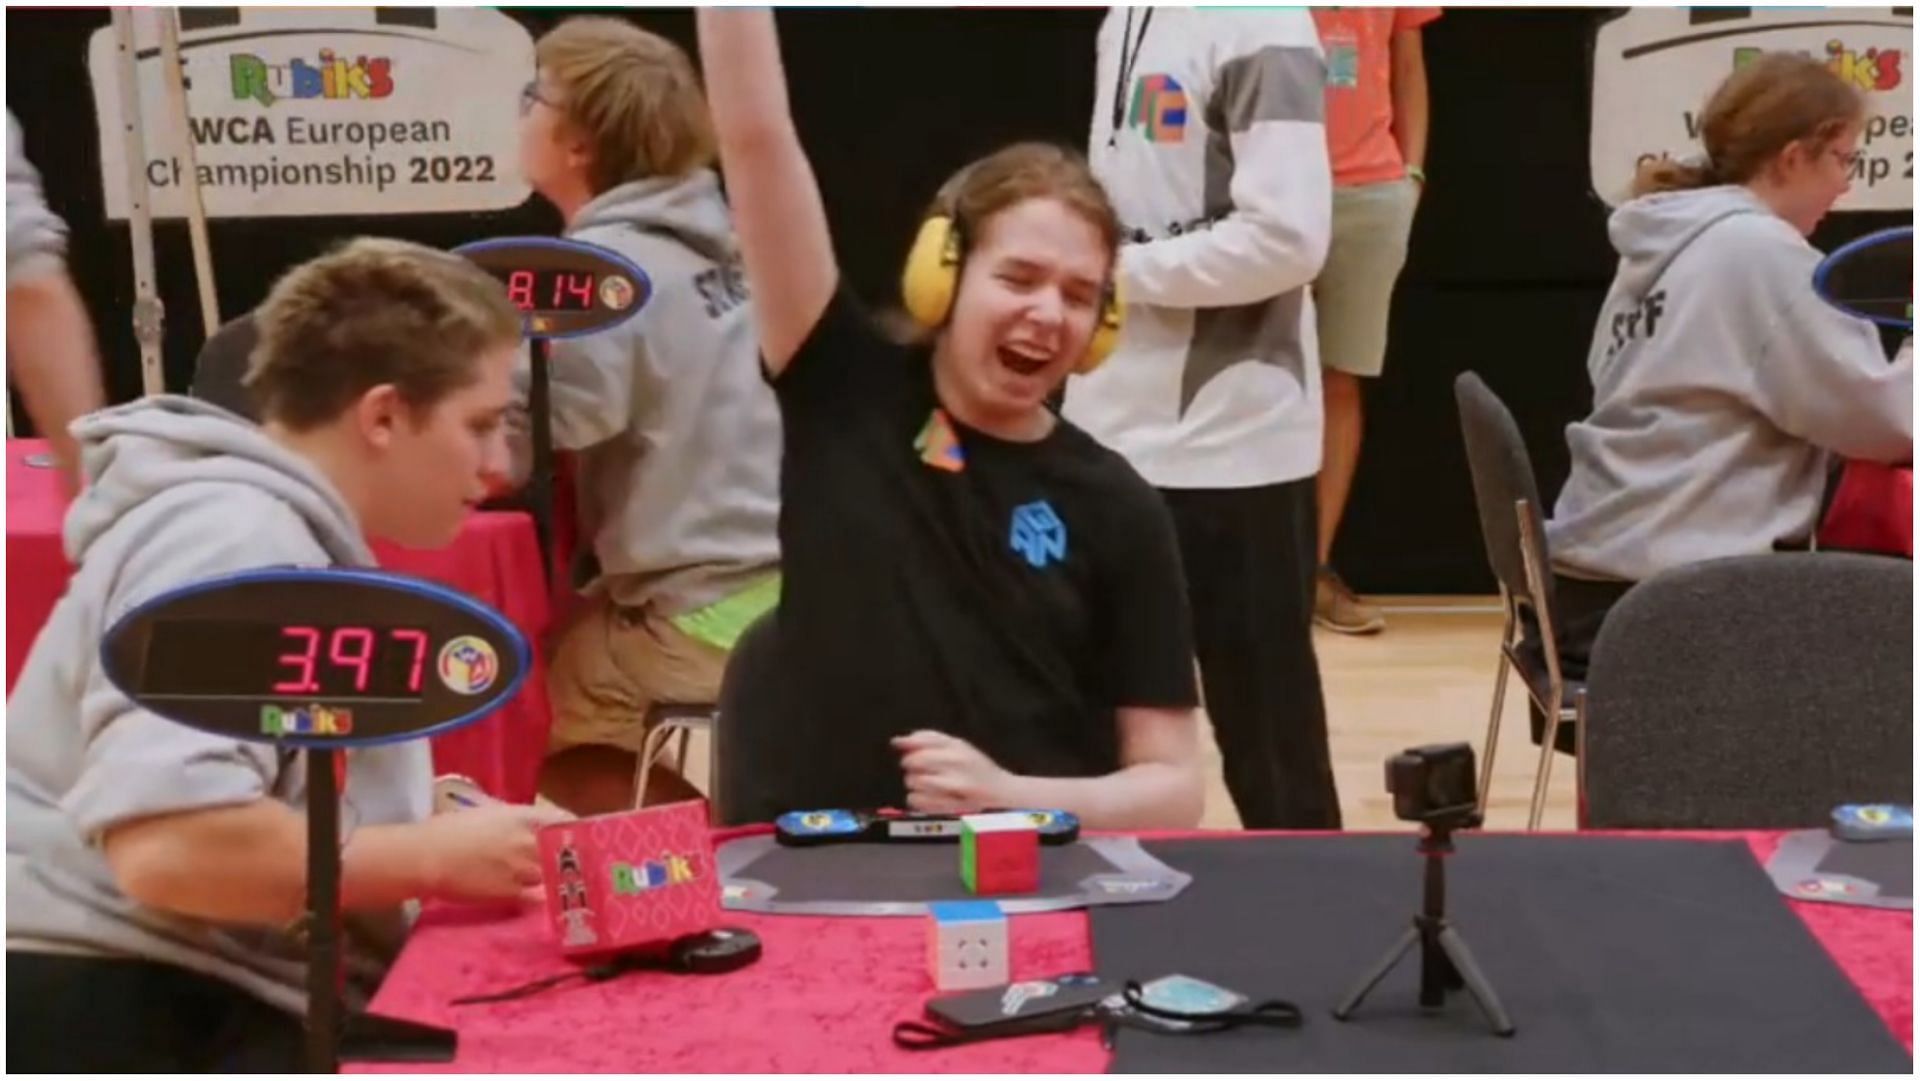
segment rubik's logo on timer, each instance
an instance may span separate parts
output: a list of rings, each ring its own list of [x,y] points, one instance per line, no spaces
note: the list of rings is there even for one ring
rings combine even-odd
[[[1150,74],[1139,77],[1134,84],[1127,122],[1129,127],[1137,128],[1150,143],[1181,142],[1187,121],[1188,99],[1181,84],[1168,74]]]
[[[1010,542],[1011,548],[1035,568],[1043,568],[1053,561],[1064,561],[1067,550],[1067,534],[1065,525],[1048,502],[1040,500],[1015,508],[1012,519]]]
[[[271,705],[263,706],[260,713],[261,733],[272,736],[299,735],[344,736],[351,734],[353,729],[353,713],[347,709],[332,709],[315,704],[292,709]]]

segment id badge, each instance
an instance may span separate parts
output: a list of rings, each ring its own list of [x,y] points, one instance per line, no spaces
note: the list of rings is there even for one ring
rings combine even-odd
[[[1345,89],[1356,89],[1359,83],[1359,49],[1357,39],[1342,30],[1322,39],[1327,69],[1326,84],[1329,88]]]
[[[1183,1020],[1133,1009],[1122,996],[1113,996],[1104,1004],[1109,1010],[1122,1011],[1152,1026],[1172,1032],[1188,1031],[1200,1024],[1213,1022],[1213,1016],[1232,1012],[1250,1001],[1244,995],[1193,977],[1176,974],[1157,979],[1141,986],[1139,997],[1142,1004],[1152,1010],[1191,1016],[1195,1020]]]

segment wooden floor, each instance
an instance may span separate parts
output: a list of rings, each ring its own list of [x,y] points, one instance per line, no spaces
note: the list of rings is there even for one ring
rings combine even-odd
[[[1395,818],[1385,784],[1385,760],[1399,751],[1428,742],[1467,741],[1481,754],[1490,710],[1502,620],[1496,598],[1371,598],[1385,610],[1388,628],[1377,636],[1353,637],[1316,630],[1316,647],[1321,665],[1335,771],[1346,828],[1362,830],[1412,830]],[[1488,811],[1488,828],[1524,830],[1539,753],[1528,737],[1524,694],[1510,681]],[[1560,755],[1553,765],[1543,829],[1571,829],[1575,825],[1572,759]],[[1232,828],[1239,822],[1219,776],[1218,752],[1209,744],[1209,785],[1205,827]]]
[[[1502,622],[1496,598],[1374,598],[1387,612],[1387,630],[1375,636],[1355,637],[1315,631],[1327,705],[1333,757],[1346,828],[1358,830],[1412,830],[1394,817],[1384,778],[1386,758],[1409,747],[1432,742],[1468,741],[1482,754],[1497,662],[1497,644]],[[1487,822],[1489,828],[1524,830],[1539,754],[1528,738],[1524,694],[1510,682]],[[1571,759],[1560,755],[1554,763],[1543,829],[1571,829],[1574,825],[1574,773]],[[1240,823],[1221,779],[1219,755],[1208,732],[1207,744],[1208,794],[1203,827],[1233,829]],[[697,737],[689,757],[689,777],[706,777],[705,744]]]

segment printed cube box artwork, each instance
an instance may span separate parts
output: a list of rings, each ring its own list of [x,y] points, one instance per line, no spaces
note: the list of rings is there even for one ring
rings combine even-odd
[[[1038,832],[1030,815],[1019,813],[963,815],[960,854],[962,878],[970,892],[981,895],[1035,892],[1039,886],[1039,851]]]
[[[688,801],[623,813],[593,817],[544,827],[539,838],[549,920],[563,952],[570,956],[593,956],[657,944],[714,927],[718,923],[720,893],[709,833],[707,807],[703,801]]]
[[[972,990],[1002,985],[1009,982],[1009,956],[1008,921],[997,904],[987,901],[935,902],[929,906],[928,935],[928,968],[936,988],[943,991]]]

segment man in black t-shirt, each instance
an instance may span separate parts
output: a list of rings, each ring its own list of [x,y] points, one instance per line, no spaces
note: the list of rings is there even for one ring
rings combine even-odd
[[[1118,228],[1104,194],[1078,158],[1054,147],[1014,146],[970,166],[944,189],[909,270],[908,309],[935,332],[931,348],[890,341],[841,283],[820,199],[788,112],[773,16],[761,10],[700,11],[703,64],[760,329],[763,360],[782,407],[785,432],[780,533],[785,577],[765,685],[750,689],[753,745],[726,749],[756,785],[741,801],[754,819],[804,807],[901,807],[951,814],[997,806],[1065,808],[1094,828],[1190,827],[1202,813],[1192,636],[1177,546],[1164,504],[1124,460],[1052,413],[1045,402],[1070,371],[1094,364]],[[928,312],[928,280],[940,301]]]

